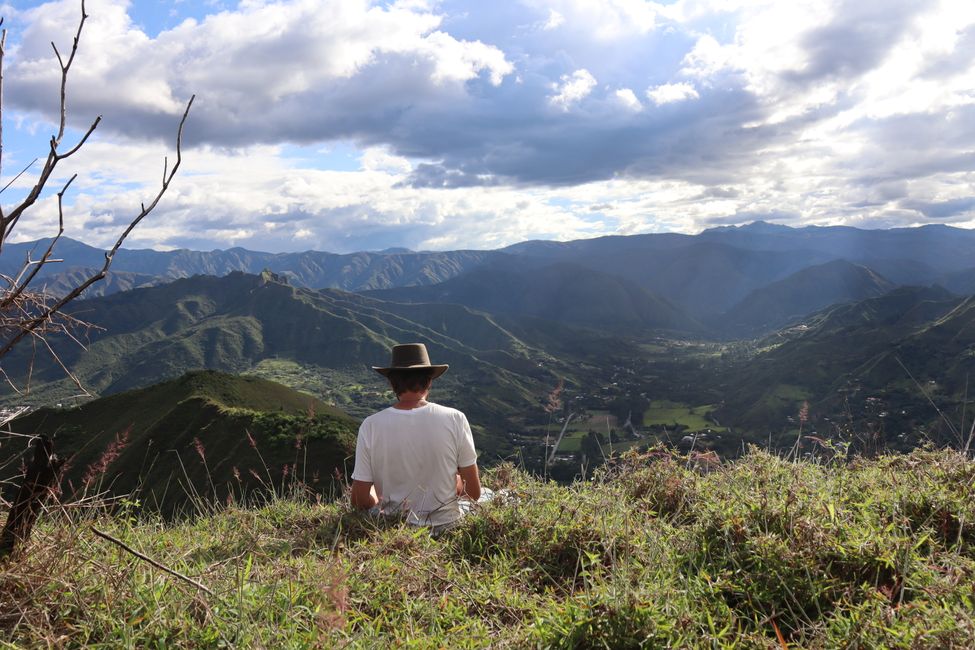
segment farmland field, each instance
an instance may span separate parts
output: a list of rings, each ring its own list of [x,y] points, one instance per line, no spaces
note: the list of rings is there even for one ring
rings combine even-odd
[[[691,407],[683,403],[660,400],[651,402],[650,407],[644,414],[643,421],[644,426],[662,426],[671,427],[681,425],[685,426],[687,431],[691,432],[707,430],[718,431],[724,431],[725,428],[717,425],[707,417],[707,413],[713,409],[713,405],[706,405]]]

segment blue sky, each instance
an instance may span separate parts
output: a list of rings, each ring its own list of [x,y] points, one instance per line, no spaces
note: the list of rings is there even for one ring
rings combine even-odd
[[[975,227],[975,3],[959,0],[680,0],[664,3],[629,0],[388,1],[342,0],[132,2],[88,0],[88,18],[68,88],[69,143],[99,114],[104,119],[85,150],[62,164],[48,194],[15,233],[20,240],[50,235],[57,218],[52,192],[73,173],[79,174],[66,199],[67,235],[105,246],[157,187],[183,106],[193,93],[197,98],[187,127],[183,166],[167,197],[132,236],[131,246],[346,251],[402,246],[414,249],[492,248],[532,238],[562,239],[659,231],[696,232],[709,227],[763,218],[791,225],[846,224],[869,228],[941,223]],[[79,0],[1,4],[9,34],[5,80],[3,185],[45,147],[57,119],[57,69],[49,41],[68,51],[81,9]],[[28,173],[0,198],[9,207],[33,182]]]

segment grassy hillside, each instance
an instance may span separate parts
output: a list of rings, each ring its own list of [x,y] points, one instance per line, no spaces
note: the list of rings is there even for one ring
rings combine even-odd
[[[827,309],[794,328],[768,337],[764,350],[725,370],[724,404],[717,415],[723,420],[731,417],[740,425],[766,431],[788,428],[787,417],[795,416],[802,402],[808,399],[815,414],[831,416],[834,422],[848,422],[852,416],[865,413],[867,400],[876,399],[885,405],[874,414],[887,413],[884,424],[891,433],[911,433],[911,439],[903,441],[906,446],[919,443],[916,428],[939,418],[911,376],[925,385],[928,381],[949,385],[940,404],[943,411],[963,397],[965,373],[971,370],[973,358],[967,351],[975,344],[975,310],[961,308],[963,300],[939,288],[902,287],[879,297]],[[779,399],[785,393],[792,395],[791,399]]]
[[[13,431],[54,435],[59,455],[68,459],[63,488],[70,493],[90,493],[107,490],[116,495],[135,493],[149,506],[167,513],[192,505],[197,496],[222,499],[230,492],[238,493],[281,483],[296,468],[316,489],[325,490],[335,470],[345,471],[346,461],[353,453],[357,422],[346,414],[309,395],[266,380],[201,370],[161,384],[102,398],[72,409],[41,409],[11,423]],[[19,446],[5,445],[0,459],[21,451]]]
[[[209,516],[176,524],[76,509],[55,510],[44,518],[22,561],[0,572],[0,641],[19,646],[272,647],[629,648],[633,647],[748,648],[970,648],[975,642],[975,505],[971,498],[975,462],[949,452],[922,451],[843,464],[791,463],[755,450],[735,463],[697,470],[705,462],[660,452],[624,457],[592,480],[565,486],[535,481],[506,466],[492,471],[484,482],[507,493],[468,517],[440,539],[402,524],[350,512],[344,502],[316,505],[299,498],[277,499],[256,510],[228,506]],[[151,566],[91,533],[91,524],[209,588],[209,594]]]

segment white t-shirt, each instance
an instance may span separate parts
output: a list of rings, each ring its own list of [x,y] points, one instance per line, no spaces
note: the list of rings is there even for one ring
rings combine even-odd
[[[475,464],[477,457],[469,424],[465,415],[458,410],[429,402],[424,406],[407,410],[390,407],[366,418],[361,424],[358,435],[353,479],[374,483],[384,511],[409,510],[408,522],[416,524],[434,526],[456,521],[461,515],[457,497],[455,476],[458,468]]]

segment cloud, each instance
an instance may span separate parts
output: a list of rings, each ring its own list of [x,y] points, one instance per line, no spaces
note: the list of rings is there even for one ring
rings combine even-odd
[[[249,1],[167,29],[144,30],[132,17],[132,5],[120,0],[88,0],[90,16],[68,87],[71,127],[81,129],[97,114],[105,115],[90,149],[105,160],[84,159],[74,168],[93,175],[73,186],[73,207],[102,242],[155,184],[186,99],[198,93],[186,132],[186,162],[163,218],[140,231],[143,245],[233,241],[280,248],[319,246],[333,249],[503,244],[530,238],[669,229],[689,232],[720,220],[767,214],[797,215],[789,223],[873,224],[975,219],[969,209],[954,212],[970,194],[975,145],[975,3],[854,0],[682,0],[666,5],[640,0],[526,0],[516,3],[337,0]],[[78,4],[65,0],[10,12],[6,71],[8,169],[27,162],[18,143],[32,128],[42,137],[56,116],[57,70],[49,40],[65,51],[77,24]],[[336,142],[350,151],[336,170],[337,156],[319,153]],[[53,213],[47,201],[37,231],[47,234]]]
[[[649,99],[655,104],[659,106],[665,104],[699,98],[699,94],[692,84],[684,82],[673,84],[665,84],[647,89],[646,94]]]
[[[93,114],[104,114],[106,127],[131,137],[170,136],[173,118],[192,93],[199,95],[187,141],[236,146],[258,143],[320,141],[368,130],[411,108],[448,104],[465,95],[465,84],[480,79],[496,87],[514,70],[501,51],[480,41],[456,39],[438,28],[443,17],[398,3],[382,7],[360,0],[243,3],[237,11],[212,14],[201,22],[189,20],[151,39],[133,25],[122,3],[92,0],[71,85],[71,117],[79,121]],[[65,44],[77,26],[77,4],[67,0],[40,6],[23,14],[27,26],[8,75],[11,101],[19,108],[55,117],[50,97],[56,96],[57,73],[48,42],[52,35]]]
[[[574,30],[577,25],[582,25],[593,38],[605,42],[610,42],[629,37],[644,35],[655,29],[660,8],[656,3],[643,0],[525,0],[523,3],[540,11],[548,11],[549,20],[545,24],[546,28],[554,20],[557,27],[570,27]]]
[[[554,86],[556,93],[549,98],[550,103],[564,111],[568,111],[571,107],[589,95],[598,83],[588,70],[581,69],[560,77],[560,83]]]
[[[623,88],[615,91],[614,95],[621,105],[628,109],[635,111],[642,110],[643,106],[637,98],[632,89],[628,88]]]
[[[975,197],[969,196],[959,198],[930,202],[909,200],[902,202],[903,207],[919,212],[927,219],[940,222],[959,220],[968,220],[975,216]]]
[[[899,45],[915,17],[924,11],[926,5],[912,0],[887,0],[883,2],[864,2],[860,0],[846,0],[833,6],[834,19],[803,34],[801,41],[804,59],[799,69],[787,71],[784,77],[791,81],[805,83],[826,77],[855,77],[875,68]]]
[[[564,16],[554,9],[550,9],[548,17],[544,24],[542,25],[542,29],[547,31],[556,29],[565,22]]]

